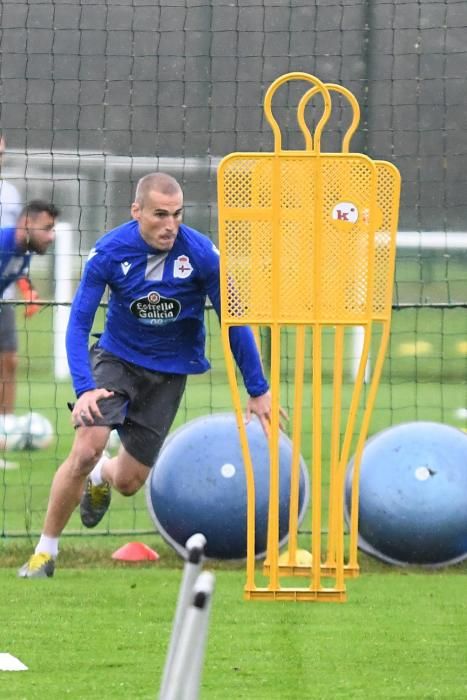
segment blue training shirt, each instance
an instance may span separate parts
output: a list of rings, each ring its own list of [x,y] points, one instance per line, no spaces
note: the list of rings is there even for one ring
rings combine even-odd
[[[209,238],[184,224],[180,225],[173,248],[167,252],[160,252],[148,245],[140,234],[138,221],[130,221],[114,229],[100,238],[90,253],[72,305],[67,332],[67,353],[74,389],[77,395],[96,387],[91,370],[88,349],[89,336],[96,311],[107,286],[111,289],[104,330],[98,341],[99,346],[125,360],[148,369],[177,374],[196,374],[205,372],[211,366],[205,356],[205,335],[204,312],[207,295],[220,318],[219,253]],[[233,355],[242,374],[247,391],[252,396],[262,395],[268,388],[252,331],[247,327],[231,327],[230,340]]]
[[[19,250],[15,238],[15,228],[9,227],[5,228],[0,228],[0,295],[1,297],[7,287],[21,277],[28,276],[30,264],[31,254]]]

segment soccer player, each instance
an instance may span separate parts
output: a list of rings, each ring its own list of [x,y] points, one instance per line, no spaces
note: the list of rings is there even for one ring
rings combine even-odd
[[[0,228],[0,296],[4,295],[14,282],[20,283],[24,292],[32,302],[35,298],[33,289],[29,279],[29,268],[32,253],[44,255],[55,237],[55,221],[59,214],[58,208],[51,203],[40,200],[32,200],[23,207],[14,225]],[[15,401],[16,379],[16,363],[17,341],[14,309],[4,304],[0,309],[0,358],[1,365],[0,412],[2,420],[13,411]]]
[[[134,494],[143,486],[174,419],[184,391],[187,375],[205,372],[210,367],[205,355],[204,309],[207,295],[220,315],[219,253],[209,238],[182,223],[183,193],[178,182],[166,173],[150,173],[139,180],[131,209],[132,219],[101,237],[91,251],[72,305],[67,333],[67,355],[77,400],[72,408],[72,421],[76,430],[71,452],[54,476],[42,534],[33,554],[17,573],[22,578],[53,576],[58,549],[58,539],[79,502],[82,522],[88,528],[99,523],[109,506],[112,488],[127,496]],[[246,327],[235,327],[230,330],[231,348],[249,394],[245,420],[256,414],[266,432],[270,421],[271,399],[252,331]],[[104,331],[95,345],[88,351],[89,337],[95,314],[107,285],[111,290]],[[110,432],[115,426],[122,442],[117,457],[109,458],[104,451]]]
[[[55,222],[60,212],[54,204],[41,200],[32,200],[25,205],[18,218],[15,226],[0,228],[0,295],[14,282],[22,278],[28,278],[32,253],[44,255],[55,239]]]

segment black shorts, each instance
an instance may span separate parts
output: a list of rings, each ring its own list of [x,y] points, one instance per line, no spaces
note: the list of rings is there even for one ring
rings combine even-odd
[[[18,347],[16,325],[16,314],[14,305],[0,304],[0,352],[16,352]]]
[[[90,351],[93,374],[97,387],[116,392],[113,397],[100,400],[99,405],[103,418],[95,421],[95,425],[104,425],[117,429],[122,443],[128,453],[137,460],[148,467],[152,467],[174,420],[186,385],[186,375],[169,374],[148,370],[128,362],[94,345]]]

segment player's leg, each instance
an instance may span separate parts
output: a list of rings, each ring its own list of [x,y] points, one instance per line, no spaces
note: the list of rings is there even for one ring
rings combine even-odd
[[[3,305],[0,309],[0,415],[10,415],[14,413],[16,401],[16,380],[18,360],[17,353],[17,339],[15,310],[13,306]]]
[[[16,376],[18,361],[16,350],[12,352],[0,352],[0,415],[10,415],[14,414],[16,401]]]
[[[125,388],[129,398],[125,420],[117,427],[122,444],[117,456],[97,464],[88,478],[80,506],[82,523],[88,527],[93,527],[101,520],[110,502],[110,485],[123,495],[130,496],[137,492],[145,482],[176,415],[186,385],[186,376],[164,374],[129,365],[125,368],[128,382]]]
[[[88,476],[96,466],[102,464],[103,451],[113,426],[123,424],[127,409],[129,399],[123,388],[125,372],[118,359],[109,355],[110,362],[99,349],[92,348],[91,359],[95,379],[98,386],[106,386],[115,392],[113,396],[98,402],[102,417],[95,420],[93,425],[77,427],[71,453],[57,471],[52,482],[48,506],[41,537],[32,557],[18,572],[20,577],[29,578],[48,576],[53,576],[55,558],[58,553],[58,540],[76,505],[82,500],[83,488],[86,484],[85,494],[87,492]],[[110,485],[102,484],[97,488],[91,488],[90,498],[93,509],[98,511],[97,523],[106,511],[110,502]]]
[[[118,455],[103,462],[101,472],[103,480],[108,482],[116,491],[125,496],[132,496],[144,485],[149,474],[150,467],[142,463],[127,452],[125,448],[121,445]]]
[[[53,575],[55,560],[58,554],[58,542],[61,534],[80,500],[85,480],[100,458],[110,433],[110,427],[106,426],[77,427],[72,448],[70,454],[57,470],[52,482],[46,514],[41,536],[34,553],[26,563],[20,568],[18,575],[23,578],[41,578]]]
[[[43,528],[43,534],[49,537],[59,537],[80,500],[85,480],[101,457],[110,433],[110,427],[104,426],[77,427],[73,445],[69,455],[56,472],[52,482],[47,510]]]
[[[80,513],[82,524],[89,528],[95,527],[102,519],[110,506],[111,498],[111,490],[114,489],[124,496],[130,496],[135,494],[145,482],[149,473],[149,467],[133,457],[121,446],[117,457],[110,457],[105,451],[86,480],[80,499]]]

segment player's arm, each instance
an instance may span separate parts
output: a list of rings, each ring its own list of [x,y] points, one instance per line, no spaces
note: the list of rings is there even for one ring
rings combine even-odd
[[[71,308],[66,337],[66,346],[68,362],[75,392],[78,398],[72,412],[72,419],[75,425],[85,425],[91,423],[93,416],[99,416],[100,412],[97,403],[100,399],[112,395],[112,392],[96,387],[92,372],[89,355],[89,337],[97,309],[104,293],[107,282],[105,278],[105,266],[100,255],[96,254],[86,264],[81,281],[76,292]]]
[[[252,330],[246,326],[236,326],[229,328],[229,342],[236,363],[240,371],[249,396],[246,412],[246,422],[250,420],[252,413],[257,415],[266,433],[268,432],[271,419],[271,397],[268,383],[265,377],[259,352]],[[217,253],[214,248],[212,254],[207,256],[206,265],[207,274],[205,278],[206,290],[219,319],[221,315],[219,274],[219,262]]]

